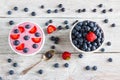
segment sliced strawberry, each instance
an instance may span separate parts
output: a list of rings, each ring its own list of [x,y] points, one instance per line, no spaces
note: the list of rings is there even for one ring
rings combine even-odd
[[[15,48],[18,50],[23,50],[24,48],[24,43],[22,43]]]
[[[19,38],[21,36],[18,34],[12,34],[10,35],[11,39],[15,40]]]
[[[18,28],[21,33],[23,33],[25,30],[23,26],[19,26]]]
[[[29,33],[34,34],[37,30],[36,26],[34,26],[29,32]]]
[[[55,31],[56,31],[56,27],[53,25],[49,25],[47,28],[47,33],[50,34]]]
[[[65,60],[69,60],[71,57],[71,53],[66,51],[63,53],[62,54],[62,58]]]
[[[32,41],[36,43],[39,43],[41,40],[41,38],[32,38]]]

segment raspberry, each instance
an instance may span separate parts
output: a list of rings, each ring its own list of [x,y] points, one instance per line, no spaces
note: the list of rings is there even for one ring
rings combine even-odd
[[[88,33],[87,33],[86,37],[87,41],[92,42],[97,38],[95,34],[96,33],[90,32]]]
[[[65,60],[69,60],[71,57],[71,53],[66,51],[62,54],[62,58]]]

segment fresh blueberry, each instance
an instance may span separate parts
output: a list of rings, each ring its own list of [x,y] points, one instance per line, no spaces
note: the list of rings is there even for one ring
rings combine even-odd
[[[59,4],[58,7],[61,8],[63,7],[63,4]]]
[[[28,29],[31,27],[28,23],[26,26],[25,24],[25,28]]]
[[[107,44],[106,42],[107,46],[111,46],[111,42],[107,42]]]
[[[49,59],[50,58],[53,56],[50,52],[47,52],[45,55],[45,57]]]
[[[92,46],[91,49],[92,51],[96,49],[96,46]]]
[[[13,67],[17,67],[19,65],[17,63],[13,63]]]
[[[66,20],[62,23],[67,24],[68,24],[68,21]]]
[[[60,40],[59,37],[55,37],[55,41],[59,41]]]
[[[69,25],[66,25],[65,28],[68,29],[70,28]]]
[[[47,22],[51,23],[54,21],[50,20]]]
[[[86,12],[86,9],[82,9],[82,12]]]
[[[43,9],[44,9],[44,5],[41,5],[40,8]]]
[[[39,74],[43,74],[43,70],[41,68],[38,72]]]
[[[56,9],[55,8],[54,13],[58,13],[58,9]]]
[[[9,25],[13,25],[14,23],[13,19],[12,21],[11,19],[9,22]]]
[[[61,11],[64,12],[65,12],[65,8],[61,8]]]
[[[25,35],[24,38],[24,40],[29,40],[31,38],[27,35]]]
[[[107,23],[108,23],[108,19],[106,19],[102,22]]]
[[[7,59],[7,62],[10,63],[12,62],[12,59],[8,58],[10,59]]]
[[[38,32],[36,32],[35,35],[36,37],[40,37],[40,33]]]
[[[37,44],[33,44],[32,46],[34,49],[38,48],[38,45]]]
[[[30,10],[28,8],[24,8],[24,12],[28,12]]]
[[[78,56],[79,58],[83,58],[83,54],[79,54]]]
[[[66,63],[65,62],[64,67],[68,68],[70,66],[68,65],[70,64]]]
[[[103,8],[102,13],[106,13],[106,9],[104,9]]]
[[[108,62],[112,62],[113,61],[112,58],[108,58]]]
[[[99,8],[103,7],[103,4],[99,4],[98,6]]]
[[[31,12],[31,16],[36,16],[36,12]]]
[[[48,8],[47,13],[50,14],[51,12],[50,8],[49,10]]]
[[[111,23],[111,27],[115,27],[116,26],[114,22],[112,25]]]
[[[93,66],[92,68],[95,72],[97,70],[97,66]]]
[[[13,40],[13,44],[16,46],[20,44],[20,41],[19,40],[15,40],[14,42]]]
[[[96,12],[97,10],[98,9],[93,9],[92,12]]]
[[[100,51],[103,52],[106,50],[103,48],[101,48]]]
[[[88,21],[86,20],[87,21],[83,21],[83,26],[87,26],[88,25]]]
[[[58,26],[57,30],[58,29],[59,30],[63,29],[62,26]]]
[[[45,26],[48,26],[50,24],[47,22],[46,21]]]
[[[83,45],[84,50],[85,49],[87,49],[87,44],[85,42]]]
[[[24,48],[23,51],[25,53],[26,53],[30,50],[28,48]]]
[[[13,8],[16,12],[18,9],[18,7],[16,6]]]
[[[107,11],[112,12],[113,12],[113,9],[111,8]]]
[[[53,42],[56,44],[59,44],[59,42],[57,41]]]
[[[81,26],[75,26],[75,28],[78,32],[81,28]]]
[[[54,65],[55,68],[58,68],[59,66],[58,62],[57,64],[56,62]]]
[[[75,40],[72,41],[74,45],[77,45],[77,41]]]
[[[1,76],[0,79],[1,80],[3,80]]]
[[[55,37],[53,36],[51,36],[50,39],[51,41],[55,41]]]
[[[86,70],[90,70],[90,66],[86,66],[85,68]]]
[[[8,73],[10,74],[8,75],[13,75],[14,73],[13,69],[12,71],[11,69]]]
[[[20,30],[16,29],[15,28],[14,33],[19,33],[19,31]]]
[[[12,14],[12,11],[8,11],[7,14],[10,15]]]
[[[83,24],[84,23],[80,22],[76,24],[79,26],[82,26]]]
[[[77,11],[78,13],[82,13],[80,12],[83,10],[79,9]]]
[[[52,44],[51,49],[55,49],[55,46],[53,45]]]

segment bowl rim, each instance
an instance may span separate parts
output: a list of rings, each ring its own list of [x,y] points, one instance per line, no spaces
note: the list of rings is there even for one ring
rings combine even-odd
[[[103,45],[105,41],[105,35],[103,29],[98,25],[102,31],[104,36],[104,39],[102,44],[96,49],[92,51],[87,51],[89,52],[85,51],[79,49],[73,44],[71,35],[72,33],[73,28],[80,22],[87,21],[87,20],[80,21],[78,19],[78,23],[77,21],[73,26],[72,24],[72,29],[71,27],[69,35],[70,41],[70,42],[75,49],[79,52],[86,53],[90,53],[98,51]],[[88,20],[88,21],[92,21],[90,20]],[[93,20],[92,22],[94,22]]]
[[[10,29],[8,37],[8,41],[9,45],[14,52],[22,56],[30,56],[35,55],[41,51],[45,43],[45,34],[41,26],[40,27],[37,23],[29,21],[23,21],[25,22],[21,22],[15,25]],[[10,33],[13,29],[14,27],[19,25],[24,23],[31,23],[37,25],[40,29],[43,34],[43,41],[40,48],[39,49],[39,50],[33,53],[29,54],[23,54],[16,51],[14,49],[11,44],[10,39]]]

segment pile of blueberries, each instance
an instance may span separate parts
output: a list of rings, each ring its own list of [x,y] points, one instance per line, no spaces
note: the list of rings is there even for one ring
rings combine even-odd
[[[104,40],[104,34],[102,30],[97,23],[92,21],[86,20],[85,21],[79,22],[76,24],[72,30],[71,35],[72,41],[74,45],[75,46],[79,49],[83,51],[88,52],[93,51],[100,47]],[[86,39],[86,35],[90,32],[92,32],[96,35],[96,39],[92,42],[91,42]]]

